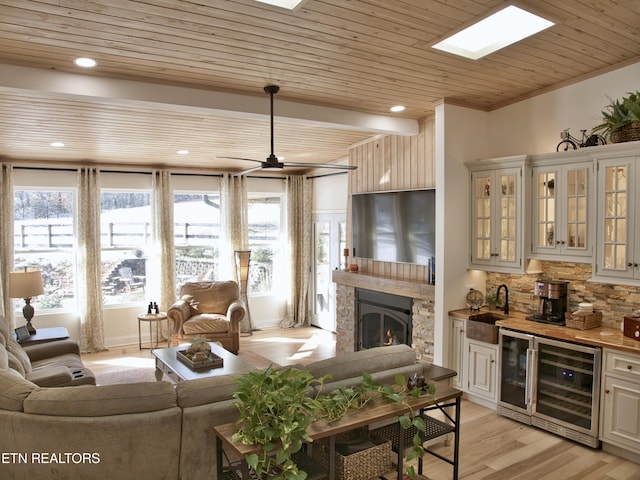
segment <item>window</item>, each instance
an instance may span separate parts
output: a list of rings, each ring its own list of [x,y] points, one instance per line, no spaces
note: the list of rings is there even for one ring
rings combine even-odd
[[[101,252],[103,304],[108,305],[126,303],[145,302],[146,271],[146,249],[152,234],[151,225],[151,193],[147,191],[114,191],[102,190],[101,195]]]
[[[174,237],[176,264],[176,272],[177,292],[181,285],[188,281],[205,280],[219,280],[219,251],[218,244],[220,237],[220,194],[194,193],[175,193],[174,198]]]
[[[248,200],[249,246],[251,253],[251,258],[248,289],[250,294],[262,294],[271,293],[273,287],[274,271],[274,266],[281,262],[273,262],[281,253],[282,220],[281,195],[277,194],[261,194],[249,193]]]
[[[44,294],[32,299],[36,311],[59,309],[75,309],[75,265],[73,248],[74,244],[74,193],[73,189],[61,190],[45,190],[41,189],[14,189],[14,265],[16,269],[25,268],[36,268],[42,271]]]

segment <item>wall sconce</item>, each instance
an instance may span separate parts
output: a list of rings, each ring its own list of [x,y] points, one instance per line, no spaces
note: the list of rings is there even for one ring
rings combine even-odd
[[[252,335],[253,327],[249,307],[247,293],[251,251],[234,251],[236,267],[237,280],[240,290],[240,296],[244,303],[246,311],[246,322],[244,319],[241,323],[241,332]]]
[[[10,287],[9,298],[23,298],[25,301],[25,305],[23,308],[23,315],[26,320],[28,329],[31,335],[36,334],[36,330],[31,323],[34,313],[34,309],[31,303],[31,299],[36,296],[44,294],[41,270],[35,269],[30,269],[26,268],[22,270],[10,272]]]

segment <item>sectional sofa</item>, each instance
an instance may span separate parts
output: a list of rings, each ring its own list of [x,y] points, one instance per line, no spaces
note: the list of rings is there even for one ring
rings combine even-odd
[[[234,375],[180,382],[176,385],[166,382],[150,382],[104,386],[40,387],[9,366],[4,343],[0,348],[0,477],[6,480],[30,478],[45,479],[100,479],[125,478],[137,479],[206,480],[216,479],[216,444],[212,426],[233,421],[238,417],[232,396],[235,389]],[[359,382],[364,371],[369,372],[378,382],[392,382],[396,374],[422,373],[427,378],[433,377],[430,364],[418,362],[413,349],[404,345],[395,345],[346,354],[304,366],[317,377],[330,373],[332,378],[325,388]]]

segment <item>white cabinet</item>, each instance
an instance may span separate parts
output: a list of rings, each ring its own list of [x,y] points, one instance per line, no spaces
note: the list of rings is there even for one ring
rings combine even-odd
[[[467,390],[468,392],[493,402],[497,402],[497,368],[498,346],[468,339],[467,344],[468,363],[467,361]]]
[[[495,409],[497,402],[497,371],[498,345],[466,338],[466,320],[449,316],[451,328],[451,337],[450,368],[457,372],[457,376],[452,379],[453,386],[467,393],[470,400]]]
[[[478,269],[508,272],[523,272],[523,198],[523,172],[526,156],[519,156],[501,159],[482,161],[466,164],[470,172],[471,184],[471,201],[470,210],[471,214],[470,267]]]
[[[593,161],[580,161],[561,165],[559,158],[546,159],[546,165],[533,165],[532,170],[531,207],[532,211],[531,242],[532,259],[591,262],[593,254],[593,240],[595,201],[593,194]]]
[[[603,442],[634,452],[640,451],[640,356],[608,349],[604,349],[602,387],[602,400],[600,438]]]
[[[594,267],[594,274],[597,279],[619,279],[632,284],[640,284],[640,219],[637,219],[636,204],[637,200],[635,189],[639,182],[640,172],[638,165],[640,161],[640,156],[623,156],[615,158],[599,158],[597,163],[598,173],[598,194],[596,259]]]

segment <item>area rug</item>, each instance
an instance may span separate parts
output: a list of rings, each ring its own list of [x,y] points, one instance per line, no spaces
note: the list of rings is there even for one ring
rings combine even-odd
[[[119,370],[96,374],[96,384],[101,385],[124,384],[128,383],[149,382],[156,382],[155,372],[155,368],[152,361],[149,367],[135,368],[124,368]],[[251,352],[240,352],[238,355],[241,359],[257,368],[266,368],[272,365],[279,366],[270,360],[258,354]],[[165,376],[163,380],[168,380]]]

